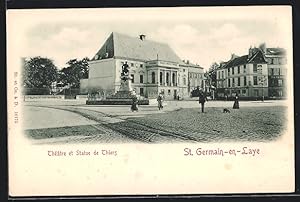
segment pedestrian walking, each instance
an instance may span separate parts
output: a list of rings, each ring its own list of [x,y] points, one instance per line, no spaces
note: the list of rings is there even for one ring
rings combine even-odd
[[[236,94],[234,102],[233,109],[239,109],[239,97],[237,93]]]
[[[137,111],[138,111],[138,98],[136,94],[137,93],[133,93],[132,97],[132,101],[131,110],[132,112]]]
[[[199,102],[201,105],[201,112],[204,113],[204,105],[207,100],[206,95],[206,93],[201,90],[199,92]]]
[[[158,108],[159,110],[163,109],[163,95],[160,93],[157,98],[158,106]]]

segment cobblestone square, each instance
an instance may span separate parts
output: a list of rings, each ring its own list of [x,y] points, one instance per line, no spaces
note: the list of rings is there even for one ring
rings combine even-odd
[[[286,128],[287,118],[286,113],[287,107],[281,101],[264,102],[241,102],[241,109],[235,110],[230,108],[232,102],[220,102],[214,101],[208,102],[204,113],[201,113],[197,102],[191,101],[178,101],[168,102],[164,110],[159,111],[156,105],[146,106],[139,106],[139,112],[131,112],[128,106],[86,106],[79,102],[71,102],[63,101],[61,102],[26,102],[24,112],[25,118],[24,123],[26,135],[37,143],[125,143],[134,142],[155,143],[190,142],[211,142],[244,141],[256,141],[260,142],[276,140],[283,133]],[[223,113],[223,108],[228,108],[231,113]]]

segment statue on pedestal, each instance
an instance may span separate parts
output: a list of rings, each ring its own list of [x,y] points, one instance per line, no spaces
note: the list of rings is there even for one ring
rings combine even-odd
[[[129,74],[129,66],[126,61],[122,66],[121,79],[121,85],[119,91],[126,91],[130,92],[132,91],[131,84],[131,79],[132,79]]]
[[[128,77],[129,79],[129,65],[127,64],[127,60],[122,66],[121,79],[123,80],[127,80]]]

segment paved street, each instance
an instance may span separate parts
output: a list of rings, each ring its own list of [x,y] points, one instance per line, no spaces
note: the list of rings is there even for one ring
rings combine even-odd
[[[131,112],[129,106],[89,106],[85,105],[84,100],[56,100],[51,101],[28,101],[24,103],[24,121],[23,125],[27,135],[37,144],[52,143],[50,144],[61,143],[117,143],[140,142],[150,143],[193,142],[248,141],[268,141],[277,139],[285,128],[286,118],[285,112],[287,107],[285,101],[268,101],[262,102],[258,101],[240,101],[240,110],[233,110],[232,107],[233,102],[217,101],[210,101],[206,103],[206,113],[201,113],[197,101],[167,101],[163,111],[158,111],[156,104],[139,107],[139,112]],[[223,108],[229,108],[232,113],[223,113]]]

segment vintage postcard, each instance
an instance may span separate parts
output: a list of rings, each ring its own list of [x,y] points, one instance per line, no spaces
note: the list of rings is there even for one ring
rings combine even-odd
[[[293,192],[295,188],[294,147],[293,59],[292,38],[292,10],[290,6],[242,6],[234,7],[114,8],[82,9],[8,9],[7,14],[8,149],[9,157],[9,193],[11,197],[45,196],[130,195],[260,193],[284,193]]]

